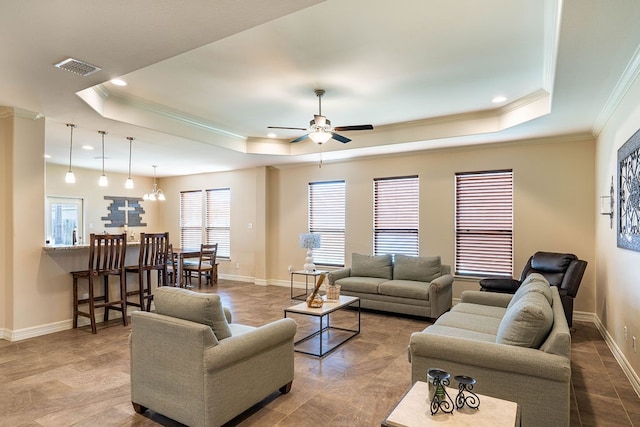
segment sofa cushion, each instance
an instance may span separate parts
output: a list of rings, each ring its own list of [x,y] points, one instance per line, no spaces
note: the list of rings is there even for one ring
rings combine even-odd
[[[394,259],[393,276],[394,280],[407,280],[429,282],[441,276],[441,259],[439,256],[429,257],[420,257],[408,256],[400,254],[396,254]]]
[[[351,276],[366,277],[371,277],[387,279],[392,279],[392,259],[391,255],[382,255],[372,256],[355,253],[352,254]]]
[[[497,343],[533,348],[539,348],[546,338],[553,324],[553,312],[550,305],[543,294],[536,292],[529,292],[521,298],[512,306],[508,308],[498,328],[496,339]]]
[[[495,338],[501,322],[500,318],[479,315],[475,314],[459,312],[448,312],[439,317],[435,324],[441,326],[445,326],[493,335]]]
[[[550,286],[545,277],[538,273],[533,273],[526,278],[517,290],[509,303],[508,308],[517,303],[517,301],[530,292],[536,292],[542,294],[547,300],[550,305],[552,302],[552,296]]]
[[[360,293],[377,294],[378,290],[379,284],[384,282],[388,279],[379,278],[375,277],[348,277],[336,280],[335,283],[341,286],[341,291],[347,291]]]
[[[378,293],[385,295],[406,298],[423,300],[428,301],[429,299],[429,284],[420,281],[402,280],[390,280],[380,283],[378,289]]]
[[[218,340],[222,340],[231,336],[231,331],[227,322],[219,295],[208,293],[199,293],[179,288],[162,286],[157,288],[154,293],[154,302],[157,313],[198,323],[210,326],[215,335]]]
[[[455,313],[464,313],[473,314],[500,319],[502,319],[506,312],[506,307],[494,306],[462,302],[460,302],[451,308],[450,312]]]

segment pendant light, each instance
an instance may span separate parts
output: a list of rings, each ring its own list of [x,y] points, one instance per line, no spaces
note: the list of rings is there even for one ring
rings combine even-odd
[[[102,187],[107,187],[108,185],[108,180],[105,174],[104,163],[105,159],[104,140],[105,134],[108,132],[104,131],[98,131],[99,135],[100,133],[102,137],[102,174],[99,179],[99,186]]]
[[[69,161],[69,167],[68,171],[65,176],[65,182],[68,183],[75,183],[75,175],[71,169],[72,151],[73,133],[73,129],[77,126],[74,124],[69,123],[65,125],[70,128],[70,140]]]
[[[156,177],[156,171],[157,165],[153,165],[154,171],[154,181],[152,191],[149,193],[145,193],[143,196],[143,200],[153,201],[157,200],[162,201],[166,200],[165,196],[162,190],[157,188]]]
[[[129,162],[128,173],[128,177],[125,183],[125,188],[129,189],[133,189],[134,187],[134,183],[131,177],[131,172],[132,152],[132,141],[135,139],[132,137],[126,137],[129,141]]]

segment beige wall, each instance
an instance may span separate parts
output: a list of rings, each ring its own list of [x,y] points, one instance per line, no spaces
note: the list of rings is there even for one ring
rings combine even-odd
[[[170,232],[170,239],[175,248],[180,246],[180,191],[203,190],[221,188],[230,188],[231,194],[231,260],[220,260],[219,273],[238,280],[257,281],[264,284],[266,279],[266,266],[264,262],[265,232],[264,203],[266,188],[266,173],[265,168],[256,168],[237,171],[194,175],[161,179],[158,184],[163,190],[167,199],[162,208],[161,221],[163,227]],[[258,202],[264,205],[258,206]]]
[[[597,223],[596,234],[596,260],[597,264],[596,287],[596,303],[595,312],[609,335],[614,349],[632,368],[635,373],[640,369],[640,353],[634,352],[632,345],[632,337],[636,336],[640,341],[640,278],[638,267],[640,263],[640,253],[617,247],[617,231],[616,227],[618,200],[615,204],[614,228],[610,230],[608,217],[601,217]],[[637,79],[617,108],[598,138],[596,172],[597,195],[608,195],[612,176],[616,192],[620,189],[617,182],[617,151],[640,127],[640,105],[637,101],[640,97],[640,83]],[[624,337],[624,326],[628,327],[628,338]],[[638,384],[637,374],[634,380]]]
[[[13,116],[11,111],[4,110],[0,109],[0,302],[0,331],[7,328],[12,314],[12,294],[9,292],[13,289],[9,285],[12,281],[12,272],[8,267],[11,261],[9,257],[13,254],[12,247],[12,219],[10,214],[12,175]]]
[[[407,155],[325,164],[320,169],[317,164],[271,170],[270,179],[270,200],[269,260],[271,280],[288,281],[288,267],[301,268],[305,254],[304,249],[298,248],[298,234],[305,231],[307,226],[307,183],[314,181],[345,179],[346,183],[347,211],[346,263],[350,264],[351,252],[371,253],[373,248],[372,217],[372,182],[374,178],[417,174],[420,179],[420,255],[441,255],[444,263],[453,265],[454,253],[454,173],[460,172],[502,169],[514,169],[514,235],[515,275],[519,274],[530,255],[539,250],[575,253],[590,263],[576,301],[576,310],[590,312],[594,311],[594,230],[595,224],[594,201],[594,141],[589,138],[575,140],[535,141],[423,152]],[[457,281],[454,286],[454,297],[458,297],[463,289],[478,289],[477,280],[471,282]]]

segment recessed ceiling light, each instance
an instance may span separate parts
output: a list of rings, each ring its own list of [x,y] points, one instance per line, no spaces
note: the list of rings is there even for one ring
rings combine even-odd
[[[94,150],[94,147],[89,145],[83,145],[81,148],[85,150]]]
[[[492,99],[493,104],[494,103],[500,103],[506,101],[506,97],[504,96],[497,96]]]
[[[278,136],[274,133],[269,133],[266,135],[270,138],[275,138]]]
[[[111,79],[110,82],[115,85],[120,86],[127,86],[127,84],[124,80],[116,78],[115,79]]]

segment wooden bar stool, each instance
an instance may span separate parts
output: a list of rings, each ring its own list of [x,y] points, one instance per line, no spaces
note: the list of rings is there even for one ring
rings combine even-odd
[[[140,233],[140,240],[141,243],[137,265],[128,266],[124,269],[128,273],[138,273],[138,289],[126,292],[126,296],[139,296],[139,302],[128,302],[129,305],[137,306],[142,310],[150,311],[153,297],[151,287],[151,275],[153,271],[157,271],[158,277],[158,286],[163,286],[169,284],[167,273],[167,266],[169,239],[169,232],[162,233]]]
[[[167,273],[168,285],[173,286],[178,286],[179,279],[176,264],[176,259],[175,255],[173,251],[173,245],[169,243],[168,247],[167,260],[166,265]]]
[[[198,261],[197,263],[183,262],[183,267],[185,282],[186,286],[191,286],[191,280],[194,276],[198,278],[199,287],[201,287],[203,276],[207,287],[212,280],[214,284],[217,284],[217,266],[216,259],[218,243],[214,244],[203,244],[202,243]]]
[[[121,311],[124,326],[127,326],[126,292],[126,284],[124,268],[126,249],[126,237],[125,233],[118,235],[97,235],[93,233],[90,236],[88,270],[71,272],[73,279],[73,306],[74,310],[73,327],[77,328],[79,316],[89,317],[93,334],[97,333],[95,313],[96,308],[104,308],[104,322],[108,322],[109,310]],[[112,301],[109,296],[109,276],[119,276],[120,296]],[[78,291],[78,279],[88,279],[88,298],[80,298]],[[102,295],[95,296],[94,284],[97,277],[103,277],[103,290]],[[88,312],[79,311],[80,304],[88,304]]]

